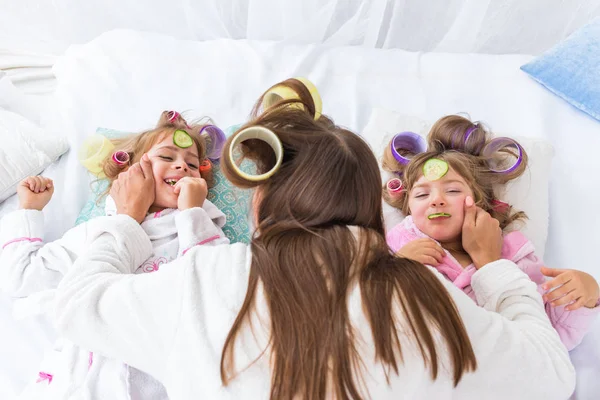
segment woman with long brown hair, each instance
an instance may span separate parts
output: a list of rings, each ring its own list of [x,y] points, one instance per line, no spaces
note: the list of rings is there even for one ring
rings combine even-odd
[[[224,148],[222,169],[230,181],[241,188],[255,188],[254,209],[256,230],[249,245],[198,246],[155,273],[141,277],[130,275],[133,266],[150,251],[148,238],[135,222],[144,216],[151,199],[140,195],[152,185],[150,164],[145,158],[120,179],[112,192],[120,214],[98,229],[88,251],[62,282],[56,305],[56,323],[61,334],[94,350],[120,359],[157,377],[166,387],[171,399],[420,399],[481,398],[566,399],[574,387],[574,372],[566,351],[546,317],[534,284],[510,261],[500,259],[500,232],[480,210],[470,207],[464,233],[470,250],[487,263],[472,279],[485,308],[481,308],[435,272],[414,261],[393,256],[386,244],[383,224],[379,170],[375,157],[361,137],[335,125],[328,117],[315,115],[315,106],[303,95],[298,101],[280,101],[263,111],[257,106],[253,119],[230,137]],[[241,171],[233,149],[256,164],[256,174]]]

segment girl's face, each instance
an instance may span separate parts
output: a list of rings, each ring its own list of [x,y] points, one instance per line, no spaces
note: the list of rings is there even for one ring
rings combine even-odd
[[[201,176],[199,170],[200,161],[196,145],[186,148],[177,147],[173,142],[172,134],[168,134],[161,140],[154,145],[148,152],[152,167],[155,183],[155,200],[152,209],[177,208],[177,202],[178,196],[174,192],[175,183],[184,177],[191,177],[198,178]]]
[[[464,207],[466,195],[473,197],[473,192],[463,177],[458,174],[450,167],[445,176],[438,180],[428,181],[423,175],[416,181],[409,193],[408,205],[415,224],[422,232],[441,243],[455,241],[461,237],[464,215]]]

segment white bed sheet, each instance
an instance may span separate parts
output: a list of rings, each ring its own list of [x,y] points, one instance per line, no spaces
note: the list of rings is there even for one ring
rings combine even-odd
[[[475,119],[484,120],[498,132],[515,132],[522,136],[541,137],[550,140],[556,148],[550,192],[550,228],[545,259],[549,266],[582,269],[600,279],[600,264],[593,255],[600,240],[599,218],[592,208],[600,194],[600,180],[595,159],[600,143],[600,124],[552,95],[519,71],[519,66],[532,58],[527,56],[451,55],[349,47],[321,47],[314,45],[287,45],[270,42],[219,40],[200,42],[179,41],[162,35],[120,30],[104,34],[87,45],[71,47],[64,57],[60,57],[54,68],[57,84],[53,99],[42,118],[42,123],[50,129],[65,132],[73,149],[77,149],[84,138],[99,126],[134,131],[146,128],[155,121],[159,112],[166,109],[189,110],[196,116],[210,115],[222,126],[238,123],[245,119],[255,99],[269,85],[291,76],[307,76],[317,84],[323,97],[325,113],[333,116],[337,123],[359,132],[366,124],[373,107],[389,108],[430,120],[445,114],[466,111]],[[56,238],[71,226],[87,198],[88,178],[76,159],[76,151],[72,150],[47,172],[56,182],[55,197],[46,211],[48,239]],[[600,384],[595,377],[600,373],[600,322],[586,340],[572,355],[579,372],[578,399],[593,399],[600,391]],[[31,351],[18,360],[2,358],[0,370],[3,374],[19,365],[22,371],[29,370],[36,360]],[[13,199],[0,207],[0,215],[15,206]],[[24,378],[15,372],[10,376],[16,388]],[[12,346],[2,341],[0,354]],[[30,334],[23,331],[23,339],[33,340]]]

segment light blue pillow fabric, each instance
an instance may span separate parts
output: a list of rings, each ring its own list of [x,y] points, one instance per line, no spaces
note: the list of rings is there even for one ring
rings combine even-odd
[[[596,18],[592,22],[575,32],[565,40],[539,57],[521,67],[521,69],[554,93],[576,107],[587,113],[596,119],[600,121],[600,18]]]
[[[226,224],[223,228],[224,233],[229,239],[231,243],[249,243],[250,239],[250,228],[248,218],[250,203],[251,191],[239,189],[234,186],[226,179],[222,173],[218,162],[213,162],[214,186],[209,189],[207,198],[226,215]],[[108,187],[108,180],[104,179],[92,181],[90,187],[90,195],[89,199],[82,209],[76,221],[76,225],[96,217],[105,215],[104,211],[105,205],[105,196],[102,195]],[[128,134],[124,132],[102,128],[98,128],[96,132],[110,138],[118,138]],[[234,132],[240,126],[233,126],[224,130],[227,136]]]

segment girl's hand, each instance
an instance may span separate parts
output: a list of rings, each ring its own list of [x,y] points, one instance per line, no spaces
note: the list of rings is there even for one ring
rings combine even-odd
[[[444,249],[439,244],[433,240],[428,238],[421,238],[408,243],[399,250],[396,254],[398,256],[414,260],[426,265],[437,266],[441,263],[445,253]]]
[[[52,197],[54,190],[53,182],[51,179],[41,176],[30,176],[20,182],[17,188],[17,192],[19,201],[19,208],[24,209],[32,209],[41,211],[48,203]]]
[[[542,284],[542,288],[548,292],[543,296],[544,302],[550,302],[552,307],[568,304],[570,304],[564,308],[569,311],[575,310],[583,306],[590,308],[594,308],[598,302],[600,295],[600,288],[597,281],[590,275],[582,271],[542,267],[541,271],[543,275],[555,278]]]
[[[201,178],[184,177],[177,182],[174,189],[174,193],[178,195],[178,199],[177,201],[179,210],[184,210],[196,207],[202,207],[207,195],[208,190],[206,181]]]

